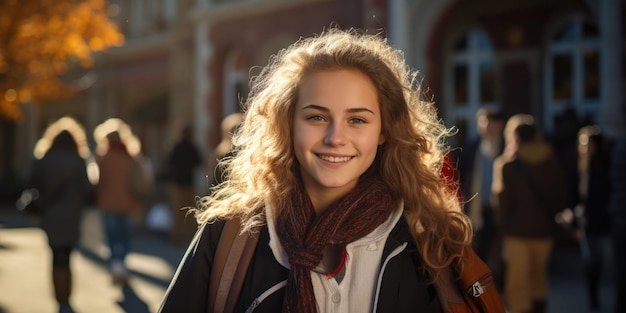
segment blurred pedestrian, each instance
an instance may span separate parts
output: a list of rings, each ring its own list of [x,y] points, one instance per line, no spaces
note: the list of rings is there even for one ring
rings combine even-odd
[[[554,116],[554,130],[549,140],[554,148],[559,160],[559,164],[563,172],[566,198],[566,208],[573,209],[578,203],[577,197],[579,185],[577,171],[577,140],[578,132],[583,125],[575,109],[571,106],[567,106],[561,114]]]
[[[85,159],[88,155],[79,153],[79,142],[83,145],[82,149],[87,150],[84,131],[74,120],[66,117],[49,127],[45,136],[40,139],[36,147],[49,146],[42,158],[34,161],[28,184],[32,188],[38,189],[39,195],[39,205],[41,209],[41,227],[45,231],[52,254],[52,279],[56,300],[59,306],[59,312],[73,312],[70,303],[70,296],[72,292],[72,273],[70,263],[70,256],[75,249],[80,239],[80,226],[82,214],[92,187],[88,179]],[[63,129],[55,135],[52,127],[59,127]]]
[[[548,299],[548,264],[554,241],[555,231],[554,216],[565,208],[565,196],[563,174],[559,166],[557,158],[551,145],[542,138],[532,116],[525,114],[516,114],[507,121],[504,132],[506,144],[505,152],[494,162],[494,177],[493,186],[495,210],[499,225],[503,235],[503,251],[506,264],[504,286],[505,301],[511,313],[545,312]]]
[[[96,204],[102,211],[104,228],[110,253],[108,262],[114,283],[123,285],[127,282],[128,274],[126,263],[126,257],[130,250],[135,221],[133,220],[141,211],[141,200],[134,193],[132,189],[133,171],[135,164],[133,157],[129,152],[127,144],[122,141],[120,132],[116,130],[106,134],[105,142],[100,143],[108,146],[97,159],[100,175],[96,190]],[[126,132],[123,136],[129,136]]]
[[[168,161],[172,188],[171,194],[172,198],[171,203],[173,221],[170,236],[171,242],[176,245],[187,244],[197,229],[197,224],[194,218],[191,217],[187,218],[188,207],[196,207],[196,199],[197,193],[194,187],[194,171],[202,162],[201,154],[192,139],[192,129],[190,125],[186,125],[181,131],[179,140],[176,143],[170,153]]]
[[[582,127],[578,134],[578,145],[579,203],[575,210],[579,220],[578,225],[581,231],[580,242],[589,302],[591,311],[597,311],[600,307],[600,300],[599,295],[600,283],[603,272],[603,267],[607,265],[606,258],[607,252],[610,248],[610,220],[608,208],[611,190],[610,179],[610,153],[608,145],[599,127],[595,125]]]
[[[613,249],[613,262],[615,270],[615,284],[616,288],[615,301],[615,313],[621,313],[626,312],[626,265],[626,229],[626,137],[617,138],[612,154],[611,161],[610,180],[612,185],[609,208],[611,223],[611,237]]]
[[[213,177],[211,186],[218,186],[224,179],[224,166],[220,163],[227,158],[232,157],[234,152],[232,141],[233,134],[237,131],[243,121],[243,114],[239,113],[233,113],[223,118],[221,125],[222,139],[215,149],[212,157],[210,158],[209,169],[213,170]]]
[[[458,264],[464,251],[471,248],[471,228],[469,219],[462,213],[459,198],[440,177],[446,150],[441,140],[450,133],[440,122],[431,103],[422,100],[420,91],[400,52],[394,49],[382,37],[332,28],[319,36],[303,39],[281,51],[253,82],[243,124],[233,139],[238,152],[224,163],[229,176],[210,196],[203,198],[202,209],[196,214],[201,226],[169,287],[159,312],[207,312],[213,309],[207,302],[217,294],[210,293],[211,272],[217,244],[226,219],[241,219],[243,230],[259,238],[240,293],[232,295],[237,312],[254,309],[263,312],[442,312],[439,294],[432,282],[444,269]]]
[[[499,108],[492,106],[484,106],[477,111],[476,116],[478,138],[463,148],[459,153],[459,173],[464,200],[468,202],[465,210],[471,220],[475,234],[474,241],[474,246],[479,257],[486,261],[498,278],[498,283],[500,283],[503,266],[501,256],[501,237],[496,226],[492,204],[491,193],[493,174],[493,164],[495,159],[502,154],[504,147],[504,139],[503,132],[505,119]]]

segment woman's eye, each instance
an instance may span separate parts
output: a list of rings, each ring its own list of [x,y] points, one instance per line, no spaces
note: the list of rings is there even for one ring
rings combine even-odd
[[[350,121],[350,123],[355,124],[362,124],[367,122],[364,119],[360,118],[351,118]]]
[[[313,121],[322,121],[325,119],[321,116],[317,115],[312,115],[314,116],[310,116],[306,117],[306,120]]]

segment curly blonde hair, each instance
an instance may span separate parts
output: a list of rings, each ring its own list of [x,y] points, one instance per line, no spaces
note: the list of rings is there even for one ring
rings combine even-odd
[[[407,66],[402,52],[394,48],[383,38],[354,30],[332,28],[317,36],[301,39],[272,57],[269,63],[251,82],[251,90],[246,105],[245,119],[238,133],[234,135],[233,142],[237,152],[232,158],[222,161],[228,177],[221,185],[214,187],[212,195],[200,199],[196,215],[200,223],[208,223],[235,216],[241,217],[247,230],[265,224],[264,206],[267,201],[277,209],[287,199],[295,183],[292,166],[296,160],[293,148],[293,116],[299,87],[304,77],[313,72],[344,69],[358,70],[368,76],[376,88],[381,111],[382,131],[386,141],[380,152],[380,174],[397,198],[404,200],[404,214],[427,268],[435,272],[448,266],[460,258],[463,247],[470,243],[471,226],[467,218],[461,211],[461,205],[455,192],[446,187],[440,178],[440,172],[447,149],[443,140],[452,132],[441,123],[432,102],[421,100],[423,95],[417,77],[418,73]]]

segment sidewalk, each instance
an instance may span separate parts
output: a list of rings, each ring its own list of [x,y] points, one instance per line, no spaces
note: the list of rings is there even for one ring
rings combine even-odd
[[[169,244],[164,238],[152,234],[142,233],[135,234],[132,251],[129,255],[127,261],[131,276],[127,287],[122,288],[113,284],[109,275],[105,261],[108,250],[103,240],[98,211],[94,208],[85,212],[82,227],[82,240],[80,248],[72,256],[73,282],[72,304],[77,313],[106,313],[129,312],[145,313],[156,312],[168,285],[184,252],[185,247],[176,247]],[[56,313],[57,309],[53,296],[50,274],[51,256],[44,233],[13,208],[0,207],[0,313]]]
[[[553,251],[549,269],[550,275],[550,284],[548,308],[548,313],[614,313],[614,288],[612,278],[612,265],[610,261],[604,268],[603,278],[600,289],[600,298],[601,308],[597,311],[590,311],[586,287],[584,280],[583,267],[580,253],[577,246],[569,245],[557,245]]]

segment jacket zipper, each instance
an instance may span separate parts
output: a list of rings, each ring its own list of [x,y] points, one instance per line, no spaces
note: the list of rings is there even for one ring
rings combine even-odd
[[[284,280],[276,284],[262,293],[259,297],[255,298],[251,305],[247,308],[246,313],[250,313],[254,311],[259,304],[272,294],[279,290],[280,289],[286,286],[287,282],[288,281]]]

